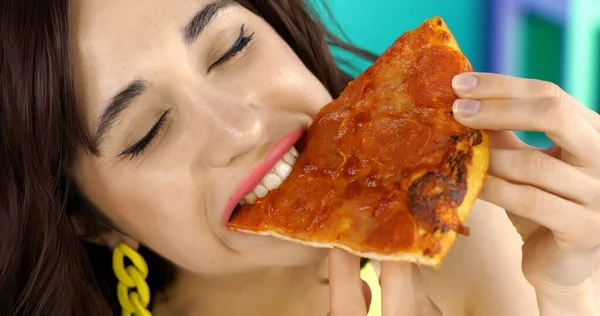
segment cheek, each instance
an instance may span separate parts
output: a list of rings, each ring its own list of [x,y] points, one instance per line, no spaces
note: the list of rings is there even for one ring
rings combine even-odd
[[[332,99],[325,87],[304,67],[290,67],[289,64],[282,67],[285,72],[274,73],[272,77],[264,81],[264,85],[260,87],[260,94],[255,95],[255,102],[266,105],[271,108],[277,108],[287,110],[291,112],[299,112],[314,117],[320,109]]]
[[[169,168],[152,165],[140,165],[135,168],[113,166],[92,170],[88,169],[80,179],[81,188],[89,199],[127,235],[140,242],[178,266],[188,270],[203,273],[213,273],[222,269],[222,265],[229,258],[229,251],[219,240],[211,218],[204,207],[205,195],[201,194],[204,190],[205,183],[190,180],[189,171],[185,168]],[[200,180],[204,177],[194,177]]]
[[[284,43],[280,43],[278,48],[272,50],[271,63],[263,66],[262,73],[270,75],[264,79],[264,84],[261,88],[261,101],[269,104],[275,106],[285,107],[293,111],[301,112],[314,117],[321,108],[333,99],[324,86],[304,65],[295,53]]]
[[[254,103],[291,111],[304,113],[314,117],[319,109],[332,99],[326,88],[322,84],[303,63],[296,54],[279,35],[269,28],[265,29],[261,28],[255,33],[259,34],[245,56],[239,60],[237,65],[232,66],[218,79],[220,85],[228,85],[227,90],[243,94]]]

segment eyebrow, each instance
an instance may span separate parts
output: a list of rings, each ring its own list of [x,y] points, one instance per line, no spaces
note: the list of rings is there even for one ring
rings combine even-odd
[[[144,80],[135,80],[124,89],[112,98],[110,102],[98,120],[96,136],[93,142],[92,152],[98,154],[98,149],[116,119],[128,106],[132,101],[146,90],[148,83]],[[235,0],[216,0],[203,8],[197,12],[184,28],[182,34],[184,42],[188,45],[194,42],[219,11],[235,4]]]
[[[123,112],[133,100],[147,89],[147,82],[143,80],[134,80],[124,89],[112,98],[110,102],[98,120],[98,126],[93,147],[93,152],[97,153],[99,147],[111,126],[112,126],[119,114]]]
[[[198,11],[185,27],[183,30],[183,36],[184,42],[189,45],[189,44],[193,43],[206,27],[212,19],[219,11],[232,5],[236,2],[232,0],[218,0],[209,4],[202,9]]]

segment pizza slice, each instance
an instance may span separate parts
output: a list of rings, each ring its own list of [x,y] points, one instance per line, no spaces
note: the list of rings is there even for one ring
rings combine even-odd
[[[456,74],[473,71],[469,61],[462,53],[455,39],[441,18],[435,17],[401,36],[372,66],[350,83],[340,97],[323,107],[301,141],[296,145],[300,153],[288,178],[276,189],[255,203],[237,207],[227,225],[232,230],[264,235],[269,235],[315,247],[338,247],[360,256],[376,260],[407,261],[437,268],[459,234],[468,234],[464,223],[486,177],[489,157],[489,141],[486,132],[464,127],[453,119],[452,104],[456,97],[451,87],[451,79]]]

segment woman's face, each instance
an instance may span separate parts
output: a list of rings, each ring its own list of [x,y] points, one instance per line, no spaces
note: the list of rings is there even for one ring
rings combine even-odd
[[[233,1],[193,0],[77,0],[74,7],[75,72],[77,95],[88,131],[97,142],[98,155],[78,154],[73,173],[82,191],[112,222],[130,237],[144,244],[185,270],[203,274],[231,273],[263,266],[301,264],[321,258],[324,252],[267,237],[252,236],[229,231],[225,224],[232,209],[270,168],[264,160],[274,154],[280,156],[292,146],[319,108],[331,100],[331,96],[269,24]]]

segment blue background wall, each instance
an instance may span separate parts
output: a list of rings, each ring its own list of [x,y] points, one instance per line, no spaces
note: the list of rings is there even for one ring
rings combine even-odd
[[[480,0],[458,0],[454,1],[444,0],[411,1],[407,0],[326,0],[328,5],[340,26],[349,40],[357,46],[379,53],[388,47],[398,37],[404,32],[417,26],[427,19],[439,14],[447,23],[456,37],[464,52],[471,61],[475,69],[481,71],[487,71],[486,37],[486,15],[487,10],[486,1]],[[358,61],[359,65],[364,68],[366,64]]]

